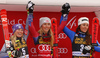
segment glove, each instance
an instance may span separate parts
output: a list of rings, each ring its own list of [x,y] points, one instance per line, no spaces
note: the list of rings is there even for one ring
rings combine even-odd
[[[34,7],[33,7],[35,4],[33,2],[29,1],[26,7],[26,8],[28,12],[29,13],[33,13]]]
[[[100,46],[99,42],[97,41],[98,46]]]
[[[61,9],[62,15],[65,14],[69,14],[70,8],[70,7],[69,3],[65,3],[62,7],[62,11]]]
[[[11,57],[11,52],[10,53],[9,51],[8,56]]]
[[[15,57],[19,57],[22,56],[22,52],[20,50],[16,50],[15,53]]]
[[[85,46],[83,50],[83,54],[89,53],[91,49],[91,47],[92,46],[89,45]]]

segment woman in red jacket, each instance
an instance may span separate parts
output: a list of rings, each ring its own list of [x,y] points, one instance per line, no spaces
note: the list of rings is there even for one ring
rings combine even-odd
[[[26,21],[26,26],[28,26],[30,32],[33,38],[34,42],[35,46],[36,44],[37,58],[51,58],[52,53],[51,52],[52,47],[53,49],[53,43],[54,39],[53,34],[51,30],[51,22],[50,18],[46,17],[41,17],[39,20],[39,24],[40,30],[38,32],[36,31],[34,26],[33,23],[33,11],[34,7],[33,9],[34,4],[30,1],[29,0],[27,7],[28,12],[29,10],[28,15],[28,17]],[[66,24],[67,18],[68,18],[68,14],[70,10],[70,5],[67,3],[63,5],[62,8],[62,12],[61,10],[62,14],[61,18],[62,20],[61,24],[58,28],[57,32],[59,35],[60,32],[60,30],[61,32]]]

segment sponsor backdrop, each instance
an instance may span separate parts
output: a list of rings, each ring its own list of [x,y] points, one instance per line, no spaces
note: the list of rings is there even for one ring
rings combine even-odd
[[[58,48],[59,58],[71,58],[72,56],[72,49],[71,40],[67,37],[68,36],[64,34],[63,31],[59,34],[58,35]],[[70,29],[74,31],[75,31],[78,25],[77,22],[80,17],[87,17],[91,20],[89,20],[90,23],[89,28],[90,34],[92,30],[91,31],[92,23],[91,25],[92,21],[92,20],[95,16],[96,15],[92,12],[80,13],[82,12],[78,13],[70,12],[68,16],[68,18],[66,26]],[[8,11],[7,14],[8,19],[9,33],[10,37],[12,34],[12,27],[11,29],[12,25],[19,23],[23,25],[25,27],[26,20],[27,16],[27,12],[23,12],[17,11],[19,12],[15,11]],[[44,17],[49,17],[50,19],[55,18],[57,19],[57,23],[59,27],[60,16],[61,18],[61,13],[59,12],[34,12],[33,16],[34,14],[34,20],[33,18],[35,29],[36,27],[36,31],[40,30],[39,29],[39,18]],[[36,58],[37,54],[36,56],[36,50],[33,39],[31,39],[31,38],[27,40],[29,55],[30,53],[30,58],[34,57],[35,58]],[[0,21],[0,48],[1,50],[3,43],[4,45],[4,40],[2,31],[1,20]],[[96,58],[99,58],[100,56],[98,56],[99,54],[100,53],[96,52]],[[98,39],[100,43],[100,36],[98,36]],[[99,32],[100,34],[100,31]]]

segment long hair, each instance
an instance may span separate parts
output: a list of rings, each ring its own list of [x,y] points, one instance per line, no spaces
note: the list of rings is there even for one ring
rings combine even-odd
[[[85,34],[86,34],[85,41],[86,39],[86,45],[90,45],[91,43],[91,35],[89,31],[89,29],[88,29]],[[77,33],[82,30],[80,30],[80,25],[79,25],[76,30],[76,34]]]
[[[54,39],[52,29],[51,31],[51,27],[49,31],[51,32],[49,33],[51,36],[50,46],[53,47],[53,43]],[[43,32],[44,32],[42,28],[39,28],[41,29],[37,32],[42,36]]]
[[[11,36],[10,39],[12,43],[12,44],[14,47],[15,49],[16,45],[16,41],[17,37],[14,32],[14,35]],[[21,40],[23,43],[24,41],[23,36],[22,35]]]

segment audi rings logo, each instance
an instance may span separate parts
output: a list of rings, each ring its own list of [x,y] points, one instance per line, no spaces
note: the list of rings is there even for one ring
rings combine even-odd
[[[58,48],[58,53],[67,53],[68,51],[68,49],[66,48]],[[37,49],[33,47],[32,49],[31,47],[31,53],[37,53],[36,50]],[[44,51],[42,50],[47,51],[49,49],[45,50],[44,48],[44,46],[42,46],[43,48],[43,50],[39,49],[42,51]],[[39,47],[41,47],[40,45]],[[51,51],[50,49],[49,51]],[[48,47],[48,46],[47,45],[47,47]]]
[[[39,45],[38,47],[39,51],[51,51],[51,49],[50,45]]]
[[[33,47],[32,49],[31,47],[31,53],[37,53],[36,50],[37,49]]]
[[[68,49],[66,48],[58,48],[58,53],[67,53],[68,51]]]
[[[68,36],[64,33],[61,33],[58,35],[58,39],[66,39],[67,37]]]

